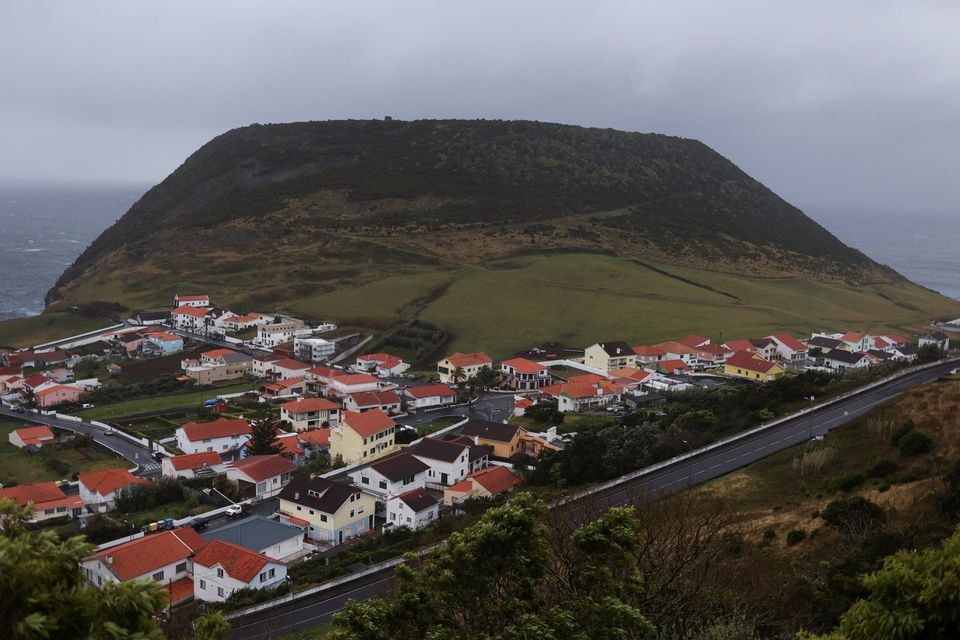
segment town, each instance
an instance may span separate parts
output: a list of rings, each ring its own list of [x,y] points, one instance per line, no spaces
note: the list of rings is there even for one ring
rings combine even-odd
[[[165,585],[172,605],[189,601],[224,602],[239,592],[276,589],[291,582],[288,569],[317,557],[328,558],[359,539],[398,530],[421,531],[469,511],[471,504],[493,499],[526,483],[541,461],[569,447],[579,419],[609,421],[652,408],[677,393],[727,385],[760,385],[809,372],[833,374],[913,363],[948,352],[951,339],[940,330],[917,338],[855,331],[817,332],[800,338],[786,332],[714,342],[706,336],[690,335],[655,344],[634,344],[621,340],[598,342],[581,349],[544,344],[496,363],[485,351],[446,354],[430,371],[415,371],[401,354],[365,350],[372,338],[355,331],[278,314],[232,311],[216,307],[207,295],[176,295],[172,310],[141,312],[115,326],[0,355],[0,391],[7,455],[42,461],[59,474],[73,471],[49,450],[91,451],[100,445],[123,458],[101,456],[94,466],[64,479],[39,482],[6,481],[0,496],[33,508],[33,523],[67,532],[101,532],[98,550],[81,562],[86,578],[96,586],[146,577]]]

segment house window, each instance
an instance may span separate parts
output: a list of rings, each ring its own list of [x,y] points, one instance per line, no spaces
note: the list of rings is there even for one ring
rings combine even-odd
[[[328,519],[326,515],[322,514],[320,516],[320,521],[323,522],[327,522]]]
[[[302,510],[301,506],[297,505],[299,506],[296,506],[296,510],[298,511],[302,511]]]
[[[218,578],[222,578],[224,577],[224,573],[223,569],[218,567],[216,573]]]
[[[365,507],[362,506],[357,509],[357,513],[359,514],[363,514],[365,510]]]
[[[154,573],[152,576],[153,579],[157,581],[162,581],[164,578],[164,571],[159,571],[161,572]]]
[[[355,515],[355,510],[350,510],[350,514],[349,514],[352,519]]]
[[[395,512],[390,512],[389,517],[389,518],[391,521],[395,521],[396,520],[396,516]]]
[[[387,483],[385,480],[381,480],[380,482],[379,480],[379,488],[383,489],[387,489]]]
[[[219,597],[223,597],[224,595],[224,590],[222,587],[218,587],[217,590],[217,594]]]
[[[187,569],[187,562],[183,562],[176,565],[175,572],[178,573],[185,572]]]
[[[213,451],[213,447],[211,446],[209,448],[208,446],[206,450],[207,452],[211,452]]]
[[[57,513],[62,513],[67,511],[67,507],[65,506],[63,507],[59,507],[56,509]]]
[[[365,476],[361,476],[361,483],[367,485],[369,485],[369,478]]]
[[[404,477],[402,483],[405,485],[414,482],[415,476]]]
[[[266,581],[267,579],[267,573],[265,572],[261,572],[259,576],[259,580],[261,583]]]
[[[274,568],[270,568],[268,573],[268,577],[272,579],[273,578],[275,577],[275,570]]]
[[[199,586],[201,590],[206,590],[206,584],[205,580],[201,579],[199,582]]]
[[[256,490],[257,494],[265,492],[267,488],[267,483],[265,482],[261,482],[256,485]]]

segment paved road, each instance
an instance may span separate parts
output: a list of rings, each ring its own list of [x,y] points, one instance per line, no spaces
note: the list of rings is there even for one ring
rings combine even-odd
[[[470,406],[459,406],[431,411],[423,411],[400,418],[396,421],[404,425],[413,426],[448,416],[461,416],[497,422],[501,422],[512,415],[514,407],[513,394],[481,393],[479,399]]]
[[[27,422],[38,424],[43,424],[93,436],[94,441],[122,456],[133,464],[140,465],[140,469],[137,474],[144,477],[154,477],[160,475],[160,466],[153,458],[150,451],[145,447],[118,435],[107,436],[105,429],[91,424],[59,419],[55,417],[28,412],[20,413],[16,412],[3,405],[0,409],[0,415]]]
[[[907,390],[935,380],[957,366],[955,361],[942,364],[925,371],[913,373],[840,402],[819,408],[785,421],[776,427],[712,449],[696,451],[690,456],[650,473],[643,473],[627,481],[613,485],[587,498],[575,499],[558,506],[573,524],[597,514],[606,507],[659,498],[720,476],[782,450],[824,434],[862,415],[875,406]],[[288,633],[321,624],[342,608],[347,598],[359,600],[367,599],[392,586],[392,569],[380,574],[326,591],[298,602],[268,610],[255,615],[233,621],[231,637],[236,640],[266,640],[279,632]]]

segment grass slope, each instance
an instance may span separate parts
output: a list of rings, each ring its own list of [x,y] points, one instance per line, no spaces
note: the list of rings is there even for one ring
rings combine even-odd
[[[302,298],[288,305],[291,311],[340,319],[365,316],[371,324],[386,324],[413,314],[447,328],[453,336],[452,350],[485,350],[496,356],[508,355],[541,342],[559,340],[567,344],[585,346],[599,340],[620,338],[636,342],[655,342],[691,332],[727,338],[762,335],[781,329],[801,333],[823,328],[896,329],[922,324],[930,318],[960,311],[960,304],[907,282],[858,286],[815,282],[799,278],[783,279],[748,278],[682,267],[654,265],[654,270],[626,259],[592,254],[558,254],[522,257],[480,265],[461,266],[451,271],[430,271],[384,279],[369,284]]]
[[[9,320],[0,322],[0,346],[14,347],[18,348],[31,346],[52,340],[78,334],[97,329],[114,324],[102,318],[89,318],[66,312],[60,313],[49,313],[38,316]]]

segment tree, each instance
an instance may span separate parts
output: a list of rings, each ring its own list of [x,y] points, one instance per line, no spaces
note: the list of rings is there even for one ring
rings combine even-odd
[[[94,551],[94,547],[78,536],[61,542],[52,531],[28,532],[26,523],[32,512],[32,507],[20,507],[11,500],[0,499],[0,588],[0,626],[6,639],[19,640],[55,638],[59,640],[106,638],[113,640],[158,640],[164,637],[156,618],[165,606],[163,589],[156,582],[139,580],[121,583],[107,583],[101,590],[88,583],[79,567],[80,560]]]
[[[251,422],[251,437],[246,445],[249,455],[257,455],[278,454],[282,452],[282,448],[277,440],[277,432],[279,428],[279,419],[265,411],[261,411]]]
[[[957,597],[957,585],[960,581],[960,529],[942,543],[942,547],[916,551],[900,551],[886,558],[881,569],[862,578],[861,582],[869,595],[853,604],[843,615],[838,629],[824,636],[800,634],[808,640],[872,640],[880,638],[892,640],[945,640],[955,638],[960,627],[960,601]]]
[[[201,615],[194,621],[194,640],[228,640],[230,629],[230,625],[220,612],[213,612]]]
[[[854,539],[861,539],[884,522],[885,516],[880,506],[861,496],[854,496],[847,498],[841,498],[830,502],[821,514],[824,520],[830,525]]]
[[[466,378],[465,373],[462,367],[458,366],[453,369],[451,376],[451,379],[454,384],[457,384],[461,382]]]
[[[518,493],[509,503],[488,509],[475,526],[450,536],[446,545],[420,560],[412,556],[397,569],[400,585],[394,599],[350,603],[335,618],[337,640],[450,638],[459,639],[486,638],[605,639],[649,637],[654,629],[635,605],[642,585],[635,576],[636,562],[630,559],[639,545],[633,509],[614,509],[598,521],[568,535],[559,553],[548,541],[548,530],[544,522],[545,504],[526,493]]]

